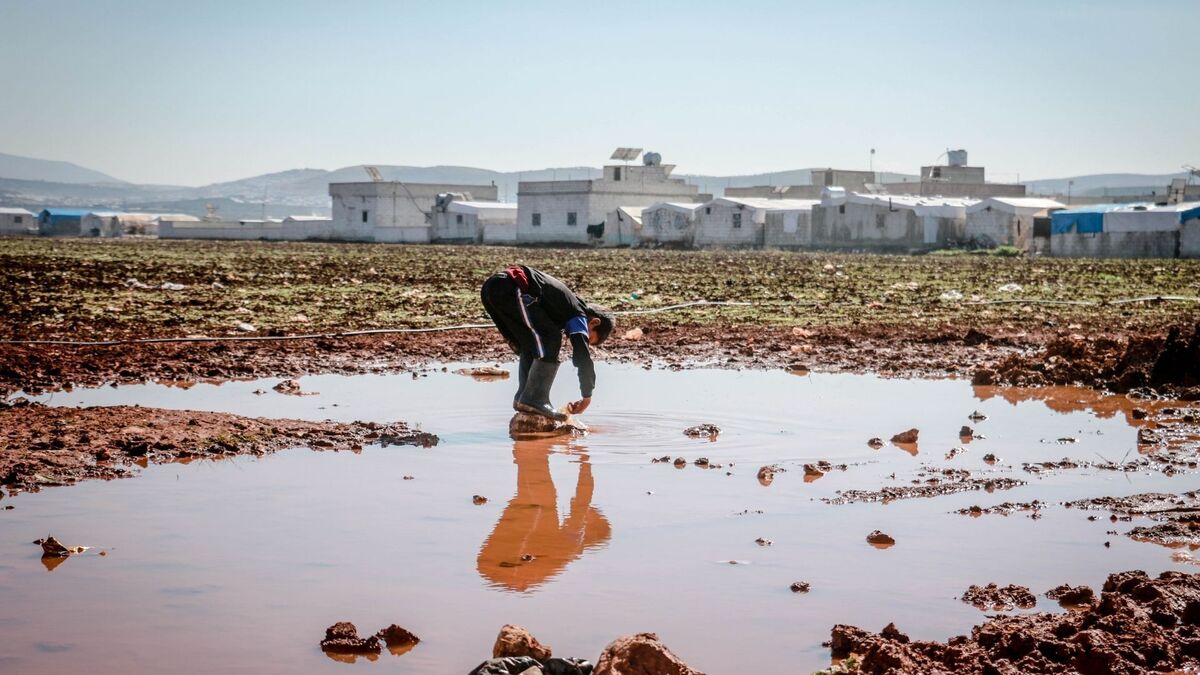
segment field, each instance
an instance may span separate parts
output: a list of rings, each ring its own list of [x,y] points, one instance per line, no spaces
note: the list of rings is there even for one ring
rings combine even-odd
[[[382,327],[430,327],[483,320],[477,289],[488,274],[512,262],[526,264],[554,273],[591,301],[622,311],[698,300],[751,302],[753,307],[697,310],[638,319],[638,325],[677,322],[702,325],[809,326],[855,330],[939,331],[948,326],[986,330],[1037,331],[1076,324],[1090,333],[1155,330],[1197,315],[1195,305],[1162,303],[1105,304],[1111,300],[1162,295],[1200,296],[1200,261],[1172,260],[1097,261],[983,256],[892,256],[783,252],[519,249],[482,247],[396,246],[302,243],[113,241],[0,239],[0,329],[2,337],[93,339],[235,333],[237,324],[248,321],[262,332],[329,332]],[[160,290],[163,283],[184,284],[183,290]],[[1002,292],[1005,284],[1017,284],[1021,290]],[[1047,305],[1048,300],[1082,304]]]
[[[8,627],[0,659],[13,672],[70,671],[96,663],[127,672],[168,670],[181,658],[202,672],[343,672],[346,662],[400,659],[408,672],[466,672],[486,656],[498,626],[518,622],[555,646],[555,655],[595,657],[615,637],[652,629],[694,667],[715,672],[1032,672],[1184,670],[1196,664],[1200,511],[1200,329],[1200,260],[1093,261],[974,255],[881,256],[812,252],[535,249],[299,243],[0,239],[0,623]],[[583,433],[530,437],[510,431],[513,356],[490,326],[411,332],[486,322],[477,291],[488,274],[514,262],[544,269],[620,316],[613,338],[598,351],[598,389]],[[396,623],[421,641],[382,647],[345,633],[358,655],[321,650],[324,627],[349,619],[364,631]],[[566,364],[554,385],[556,403],[576,392]],[[698,301],[729,304],[653,310]],[[128,648],[131,633],[155,649]],[[462,377],[488,365],[490,377]]]

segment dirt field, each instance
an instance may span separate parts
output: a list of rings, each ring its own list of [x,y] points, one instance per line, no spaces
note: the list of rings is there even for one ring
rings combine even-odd
[[[1109,261],[1029,259],[966,255],[916,257],[749,251],[742,252],[612,251],[425,246],[417,247],[304,243],[121,241],[9,239],[0,242],[0,338],[91,340],[195,336],[259,336],[327,333],[380,328],[423,328],[486,322],[476,294],[483,278],[506,263],[521,262],[553,272],[593,302],[625,313],[696,300],[750,302],[751,306],[721,306],[621,317],[616,337],[607,346],[608,358],[679,367],[702,364],[729,367],[803,367],[814,370],[875,371],[900,375],[972,375],[1012,357],[1039,360],[1039,348],[1077,335],[1081,355],[1096,341],[1105,353],[1119,352],[1130,336],[1161,340],[1170,326],[1190,326],[1200,319],[1200,305],[1186,301],[1114,301],[1164,295],[1200,296],[1200,262],[1175,260]],[[419,368],[432,361],[508,359],[490,330],[274,342],[213,343],[88,347],[0,345],[0,392],[152,379],[175,380]],[[1057,382],[1065,376],[1028,376],[1031,365],[1009,362],[994,381]],[[644,332],[637,340],[622,337],[633,326]],[[1105,384],[1095,372],[1089,384]]]
[[[388,328],[421,329],[486,322],[477,289],[489,272],[518,261],[558,275],[589,300],[622,313],[601,359],[677,369],[705,367],[882,373],[889,376],[960,377],[979,385],[1081,384],[1150,399],[1163,395],[1200,401],[1200,262],[1049,260],[966,255],[916,257],[749,251],[735,252],[614,251],[240,242],[186,242],[0,239],[0,483],[10,495],[87,480],[129,476],[140,466],[305,447],[351,451],[378,443],[434,445],[438,438],[405,425],[284,419],[158,408],[159,401],[91,407],[42,405],[11,396],[152,380],[186,388],[197,382],[332,373],[415,372],[441,368],[449,361],[506,362],[513,358],[491,328],[346,336],[337,333]],[[1192,667],[1198,657],[1197,575],[1169,572],[1155,580],[1138,571],[1111,576],[1098,600],[1070,614],[1029,614],[990,620],[949,643],[913,641],[890,625],[877,635],[848,625],[835,625],[830,645],[834,656],[849,658],[830,672],[1135,672]],[[1196,473],[1197,415],[1194,406],[1119,398],[1138,426],[1133,459],[1041,457],[1021,463],[1022,473],[993,476],[995,456],[982,453],[978,479],[967,468],[928,465],[915,473],[818,499],[823,506],[1009,490],[1037,484],[1044,473],[1077,471],[1164,480]],[[1125,532],[1132,541],[1196,548],[1195,512],[1180,515],[1174,501],[1196,497],[1147,493],[1146,498],[1170,501],[1172,517]],[[1045,501],[960,508],[966,516],[1029,510],[1039,520]],[[699,300],[748,303],[638,314],[646,310]],[[129,340],[223,336],[239,340],[138,343]],[[110,345],[20,344],[26,340],[118,341]],[[958,441],[986,440],[965,426]],[[453,421],[436,433],[456,433]],[[945,461],[969,450],[956,446]]]

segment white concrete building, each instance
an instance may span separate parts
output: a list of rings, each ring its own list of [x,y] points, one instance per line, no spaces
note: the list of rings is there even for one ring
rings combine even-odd
[[[965,235],[966,209],[978,202],[974,198],[924,197],[909,195],[884,195],[853,193],[846,195],[831,190],[812,211],[812,244],[819,247],[905,250],[946,246],[962,241]]]
[[[700,201],[697,187],[669,176],[675,166],[658,164],[656,155],[648,152],[650,163],[639,165],[606,165],[602,178],[587,180],[551,181],[522,181],[518,187],[518,214],[517,237],[519,243],[553,243],[617,245],[617,236],[607,237],[608,216],[621,207],[644,207],[662,201],[689,202]]]
[[[0,207],[0,236],[7,235],[32,235],[38,233],[38,226],[37,215],[25,209],[8,207]]]
[[[767,245],[767,223],[770,215],[779,236],[785,232],[793,238],[798,237],[800,220],[804,221],[804,228],[807,233],[812,208],[821,202],[814,200],[807,200],[721,197],[707,202],[697,211],[693,244],[698,247],[717,246],[744,247],[761,247]]]
[[[489,201],[468,201],[460,194],[442,194],[436,200],[431,215],[431,241],[438,243],[469,243],[516,244],[517,204]]]
[[[332,219],[321,216],[305,215],[292,215],[284,218],[281,224],[281,238],[285,240],[298,241],[329,241],[337,239],[332,223]]]
[[[197,222],[198,218],[183,214],[138,213],[109,212],[89,212],[82,217],[80,223],[80,235],[85,236],[109,238],[128,236],[157,236],[159,223],[164,220],[178,222]]]
[[[282,220],[270,219],[263,220],[253,219],[254,220],[226,221],[207,220],[201,221],[176,221],[164,220],[159,223],[159,239],[273,240],[283,240]]]
[[[980,246],[993,247],[1002,245],[1013,246],[1027,252],[1033,248],[1036,223],[1044,232],[1044,237],[1048,237],[1050,229],[1049,215],[1051,211],[1065,208],[1064,204],[1052,199],[1028,197],[990,197],[966,208],[965,239]]]
[[[705,204],[696,202],[658,202],[642,209],[641,214],[641,228],[636,235],[637,243],[643,245],[668,244],[689,247],[693,244],[697,213]]]
[[[331,183],[328,190],[332,200],[332,230],[336,239],[354,241],[399,242],[428,243],[432,241],[431,224],[431,213],[439,193],[461,193],[466,201],[478,200],[495,201],[499,191],[495,185],[459,185],[394,182],[380,182]]]

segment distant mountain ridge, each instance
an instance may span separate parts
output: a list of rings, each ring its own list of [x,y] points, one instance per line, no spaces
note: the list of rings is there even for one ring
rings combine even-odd
[[[100,183],[127,184],[125,182],[106,174],[65,161],[45,160],[0,153],[0,177],[36,181],[42,181],[75,184]]]
[[[308,214],[329,215],[328,183],[334,182],[367,182],[371,180],[363,164],[331,170],[307,168],[289,170],[196,187],[128,183],[67,162],[57,162],[0,154],[0,206],[44,207],[51,205],[124,210],[168,211],[203,216],[210,203],[224,218],[250,218]],[[496,185],[501,201],[515,202],[518,182],[596,178],[602,174],[601,168],[580,166],[508,172],[461,166],[434,166],[430,167],[375,165],[385,180],[418,183],[443,183],[463,185]],[[1031,193],[1065,194],[1068,181],[1075,181],[1071,191],[1080,196],[1099,190],[1126,190],[1148,186],[1163,191],[1172,178],[1185,174],[1099,174],[1028,182]],[[726,188],[762,185],[810,185],[813,168],[734,176],[674,175],[698,187],[699,192],[720,196]],[[915,175],[884,173],[878,178],[883,183],[917,179]]]
[[[1067,194],[1069,189],[1072,194],[1100,196],[1104,195],[1143,194],[1150,190],[1156,190],[1158,194],[1164,194],[1172,180],[1178,178],[1188,178],[1188,172],[1182,171],[1177,173],[1165,174],[1144,174],[1118,173],[1096,174],[1062,178],[1030,181],[1026,183],[1029,192],[1040,194]]]

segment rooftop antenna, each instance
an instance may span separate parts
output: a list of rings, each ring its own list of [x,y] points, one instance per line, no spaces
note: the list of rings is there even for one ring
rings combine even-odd
[[[1189,174],[1188,179],[1188,184],[1191,184],[1192,179],[1200,178],[1200,169],[1192,165],[1185,164],[1181,167],[1186,170]]]

